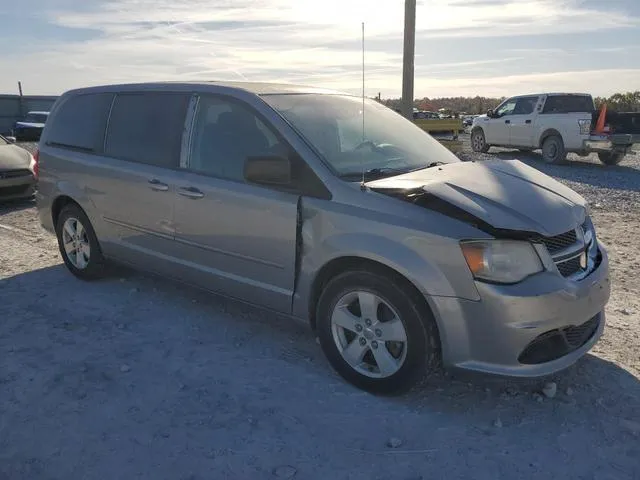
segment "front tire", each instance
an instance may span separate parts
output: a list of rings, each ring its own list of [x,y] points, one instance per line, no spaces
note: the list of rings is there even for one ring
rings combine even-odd
[[[545,139],[542,145],[542,157],[546,164],[559,164],[565,161],[567,155],[562,137],[558,135],[551,135]]]
[[[84,211],[78,205],[70,204],[62,208],[56,224],[56,231],[60,252],[65,265],[73,275],[84,280],[93,280],[103,277],[105,273],[105,260],[102,254],[100,246],[94,230]]]
[[[471,142],[472,150],[477,153],[487,153],[491,147],[486,142],[485,134],[481,128],[477,128],[476,130],[472,131],[471,138]]]
[[[321,346],[333,368],[346,380],[359,388],[373,393],[396,394],[408,390],[427,374],[435,372],[439,365],[440,353],[438,334],[434,319],[411,293],[412,289],[383,274],[371,271],[363,270],[343,273],[330,281],[320,296],[317,309],[317,329]]]
[[[599,152],[598,155],[600,161],[604,164],[609,166],[613,166],[617,165],[624,159],[625,155],[624,153],[616,152]]]

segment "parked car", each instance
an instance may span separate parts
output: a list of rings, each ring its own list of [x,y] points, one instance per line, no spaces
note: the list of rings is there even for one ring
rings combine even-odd
[[[49,114],[49,112],[34,111],[28,113],[22,121],[16,122],[13,129],[14,135],[18,141],[38,141],[40,137]]]
[[[621,162],[626,154],[632,151],[635,145],[640,143],[640,130],[628,130],[624,127],[607,133],[593,131],[598,117],[591,95],[584,94],[548,93],[513,97],[506,100],[493,110],[473,121],[471,137],[472,149],[477,152],[486,152],[493,146],[517,148],[524,151],[542,149],[542,157],[546,163],[560,163],[566,160],[567,153],[572,152],[585,156],[593,152],[598,153],[599,158],[605,165],[615,165]],[[627,116],[634,116],[640,126],[640,113],[631,113]],[[626,126],[634,123],[627,117]]]
[[[13,144],[6,138],[0,135],[0,201],[12,200],[33,197],[36,185],[36,162],[30,153],[26,150]]]
[[[604,308],[610,293],[607,253],[597,238],[585,200],[571,189],[519,161],[463,162],[417,126],[377,102],[321,89],[256,83],[159,83],[94,87],[67,92],[56,102],[40,143],[37,203],[41,225],[57,235],[61,255],[69,271],[83,280],[103,276],[106,262],[117,261],[310,322],[331,365],[349,382],[373,392],[401,392],[438,368],[438,364],[489,373],[525,377],[549,374],[571,365],[595,345],[605,326]]]

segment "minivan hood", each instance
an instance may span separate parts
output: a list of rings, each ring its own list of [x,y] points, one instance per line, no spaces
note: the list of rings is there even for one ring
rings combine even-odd
[[[497,230],[536,233],[545,236],[555,236],[574,228],[585,220],[587,204],[583,197],[559,182],[518,160],[490,160],[479,162],[457,162],[369,182],[365,184],[374,191],[395,196],[432,196],[466,213]]]

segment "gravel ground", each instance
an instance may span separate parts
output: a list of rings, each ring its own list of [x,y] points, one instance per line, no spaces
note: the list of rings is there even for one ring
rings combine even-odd
[[[604,337],[591,354],[566,371],[547,379],[520,381],[448,372],[403,397],[385,398],[364,394],[335,376],[306,326],[230,301],[141,274],[123,271],[104,281],[86,284],[72,277],[61,264],[54,238],[39,228],[32,202],[0,206],[0,405],[0,479],[272,479],[393,479],[462,478],[640,479],[640,285],[637,280],[640,214],[637,209],[640,186],[640,162],[632,157],[616,168],[602,168],[591,158],[566,166],[545,166],[531,154],[523,160],[568,184],[590,200],[598,233],[610,248],[613,289]],[[513,154],[502,150],[500,158],[511,158]],[[466,151],[464,158],[481,158]]]

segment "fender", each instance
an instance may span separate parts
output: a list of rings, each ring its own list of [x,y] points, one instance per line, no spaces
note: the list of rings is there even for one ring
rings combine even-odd
[[[408,237],[404,243],[367,232],[363,233],[338,233],[322,239],[320,243],[313,242],[312,226],[307,222],[302,228],[302,250],[298,283],[292,306],[293,314],[303,318],[307,316],[309,304],[315,279],[326,265],[341,258],[349,259],[358,258],[375,262],[393,270],[408,280],[427,298],[431,296],[459,297],[445,274],[436,266],[426,260],[416,249],[421,247],[421,239]],[[479,296],[472,279],[468,283],[472,289],[464,295],[471,300],[479,300]],[[437,259],[437,246],[432,246]]]

